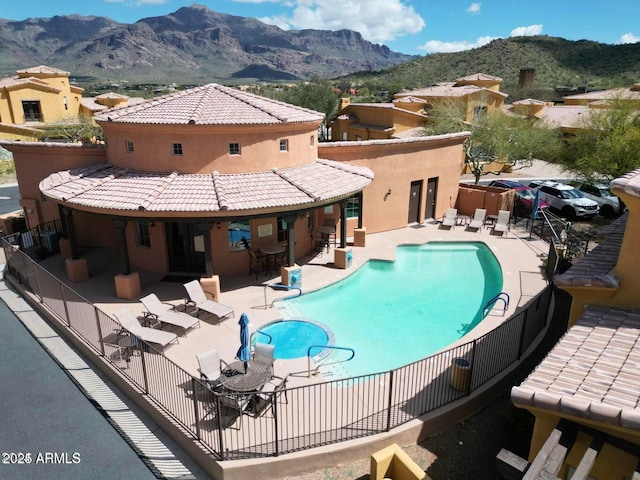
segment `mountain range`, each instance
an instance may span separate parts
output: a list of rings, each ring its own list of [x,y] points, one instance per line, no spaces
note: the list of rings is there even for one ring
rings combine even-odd
[[[294,80],[308,79],[312,77],[333,78],[360,71],[374,71],[405,62],[416,57],[391,51],[387,46],[366,42],[358,32],[347,30],[330,31],[318,30],[286,31],[253,18],[234,16],[215,12],[204,6],[193,5],[164,16],[144,18],[132,24],[123,24],[106,17],[72,15],[47,18],[32,18],[22,21],[0,19],[0,75],[14,75],[16,70],[42,64],[69,71],[74,78],[159,83],[163,82],[192,83]]]

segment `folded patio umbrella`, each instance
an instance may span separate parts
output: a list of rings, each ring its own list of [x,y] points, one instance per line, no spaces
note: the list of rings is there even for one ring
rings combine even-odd
[[[245,373],[247,370],[247,363],[251,357],[251,353],[249,343],[249,333],[248,328],[249,320],[246,314],[244,312],[237,323],[240,325],[240,347],[237,352],[236,357],[240,360],[244,362]]]

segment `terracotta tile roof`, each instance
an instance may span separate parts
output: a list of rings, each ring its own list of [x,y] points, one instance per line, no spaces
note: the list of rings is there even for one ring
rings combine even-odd
[[[53,74],[60,75],[58,74],[68,75],[71,73],[69,72],[44,65],[37,66],[19,70],[17,70],[17,75],[30,74]]]
[[[25,86],[31,86],[40,90],[44,90],[56,93],[60,93],[61,89],[54,87],[50,85],[45,81],[34,77],[20,77],[15,76],[11,77],[7,77],[0,79],[0,88],[14,89],[18,87]]]
[[[580,128],[583,126],[584,122],[588,120],[591,110],[589,107],[580,105],[568,105],[564,106],[548,106],[544,108],[540,117],[544,123],[552,127],[576,128]]]
[[[512,401],[519,405],[536,407],[630,429],[640,431],[640,384],[637,373],[640,363],[640,310],[589,307],[583,315],[521,385],[514,387],[511,392]]]
[[[196,214],[216,212],[297,207],[326,201],[356,193],[368,185],[373,180],[373,174],[369,169],[327,160],[319,160],[306,166],[263,172],[239,174],[192,174],[135,172],[105,164],[58,172],[50,175],[40,183],[40,189],[44,195],[72,206],[80,206],[93,209],[128,211],[142,211],[158,213],[182,212]]]
[[[398,93],[394,96],[397,99],[407,96],[420,97],[461,97],[470,95],[474,93],[483,91],[490,92],[496,95],[507,97],[508,95],[504,93],[492,91],[486,88],[473,85],[458,85],[452,82],[438,83],[430,87]]]
[[[621,247],[628,218],[628,211],[613,222],[599,231],[599,236],[605,236],[604,240],[600,242],[597,246],[564,273],[554,277],[554,283],[558,286],[595,286],[612,287],[617,286],[617,277],[609,274],[616,265]]]
[[[478,73],[467,76],[458,78],[456,81],[458,82],[465,81],[502,81],[502,78],[481,73]]]
[[[640,197],[640,168],[639,168],[613,180],[610,184],[610,189],[618,189],[623,191],[628,194],[633,196]]]
[[[197,124],[201,125],[260,124],[275,124],[309,122],[321,122],[324,118],[324,114],[307,109],[217,84],[209,84],[151,99],[138,105],[112,109],[95,116],[96,120],[105,122],[109,121],[125,123],[158,124]]]
[[[614,89],[594,91],[580,94],[571,95],[563,97],[563,101],[568,99],[573,100],[608,100],[623,99],[640,100],[640,91],[636,90],[633,88],[618,88]]]

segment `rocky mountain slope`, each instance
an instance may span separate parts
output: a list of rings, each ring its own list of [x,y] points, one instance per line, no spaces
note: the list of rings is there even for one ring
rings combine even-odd
[[[415,57],[391,51],[388,47],[367,42],[359,33],[347,30],[331,31],[310,30],[286,31],[251,18],[228,15],[212,11],[205,6],[193,5],[164,16],[144,18],[133,24],[122,24],[105,17],[57,16],[50,18],[31,18],[24,21],[0,20],[0,75],[11,75],[18,69],[43,64],[69,71],[76,77],[135,81],[193,83],[263,80],[284,80],[307,79],[315,75],[327,79],[359,71],[374,71],[407,61]]]

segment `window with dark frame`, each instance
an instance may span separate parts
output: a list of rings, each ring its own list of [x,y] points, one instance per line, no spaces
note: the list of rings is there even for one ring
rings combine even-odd
[[[229,154],[232,155],[240,155],[240,144],[238,143],[229,143]]]
[[[281,152],[288,151],[288,140],[286,139],[281,139],[280,142],[280,150]]]
[[[146,221],[136,221],[136,245],[140,247],[147,248],[151,248],[150,231],[150,222]]]
[[[277,217],[277,239],[278,243],[288,241],[288,233],[287,224],[286,220],[282,217]]]
[[[133,153],[134,151],[134,146],[133,142],[129,140],[125,140],[125,145],[127,154],[128,153]]]
[[[183,155],[183,148],[181,143],[173,143],[172,146],[172,154],[180,156]]]
[[[40,107],[40,102],[36,100],[34,101],[23,100],[22,102],[24,117],[25,122],[32,121],[43,121],[43,118]]]
[[[347,218],[351,218],[358,217],[360,212],[360,195],[355,195],[351,197],[347,200],[346,214]]]

